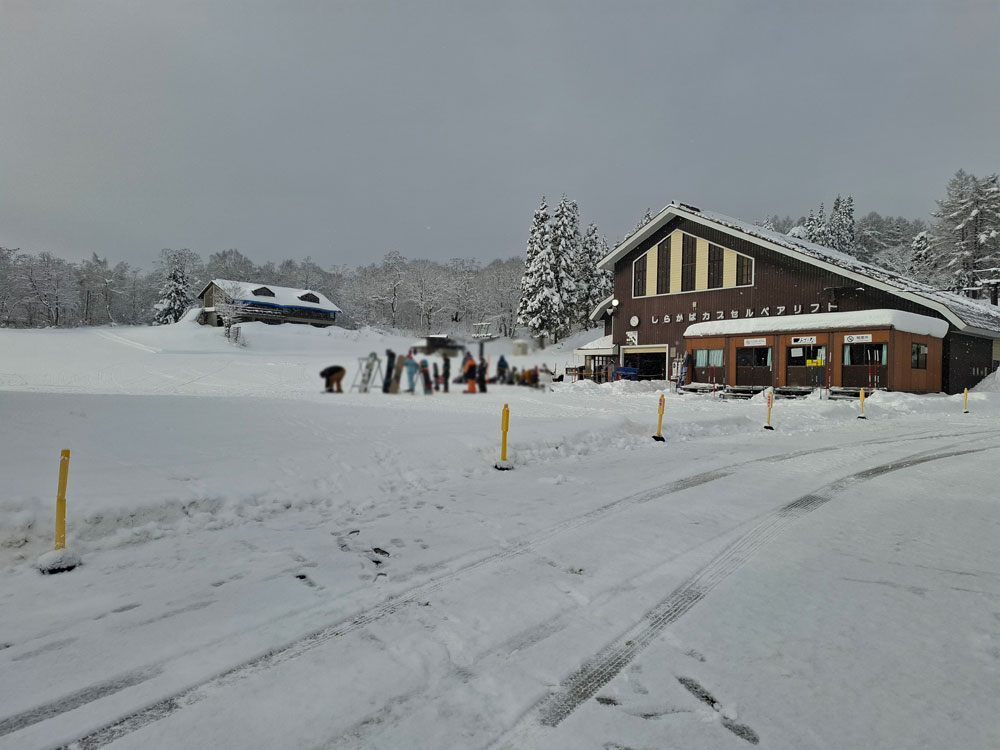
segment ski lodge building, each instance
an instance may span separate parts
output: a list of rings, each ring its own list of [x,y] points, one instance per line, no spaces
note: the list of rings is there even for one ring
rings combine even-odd
[[[202,300],[203,309],[198,319],[201,323],[213,326],[223,326],[223,317],[216,308],[225,305],[234,306],[234,318],[242,322],[259,321],[270,324],[291,323],[310,324],[317,327],[334,326],[337,314],[342,310],[322,294],[308,290],[221,279],[214,279],[207,284],[197,296]]]
[[[750,387],[858,387],[917,392],[962,392],[1000,365],[1000,307],[989,303],[942,291],[860,261],[838,251],[674,201],[601,260],[597,266],[614,271],[613,294],[594,310],[590,319],[605,322],[604,336],[575,351],[585,357],[585,370],[599,371],[607,364],[637,368],[640,379],[677,379],[683,372],[684,382]],[[684,372],[685,355],[690,355],[690,367]]]

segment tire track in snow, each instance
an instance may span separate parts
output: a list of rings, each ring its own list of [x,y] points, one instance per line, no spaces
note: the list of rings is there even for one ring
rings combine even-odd
[[[631,506],[645,503],[717,480],[744,466],[763,462],[781,462],[799,457],[866,446],[981,434],[997,434],[997,429],[976,432],[937,433],[873,439],[844,445],[834,445],[742,461],[672,481],[613,501],[581,515],[563,521],[497,552],[453,569],[425,581],[378,604],[201,681],[193,686],[171,695],[133,713],[123,716],[84,736],[59,748],[59,750],[95,750],[179,710],[207,698],[211,692],[264,670],[298,657],[332,639],[346,635],[415,603],[453,580],[488,566],[499,564],[533,550],[541,544],[556,536],[595,522],[606,516]],[[75,694],[5,720],[10,721],[27,714],[42,712],[42,721],[83,705],[70,700]],[[166,662],[151,667],[161,671]]]
[[[519,734],[518,730],[529,733],[536,727],[555,727],[611,680],[669,625],[679,619],[721,583],[741,568],[765,545],[794,521],[820,507],[848,488],[891,472],[942,459],[997,449],[995,445],[978,448],[931,453],[925,452],[858,472],[828,484],[816,491],[802,496],[774,511],[671,593],[668,597],[645,613],[639,623],[565,679],[557,692],[548,696],[529,711],[530,723],[525,728],[524,720],[504,735],[508,743],[498,747],[517,747],[509,741]]]

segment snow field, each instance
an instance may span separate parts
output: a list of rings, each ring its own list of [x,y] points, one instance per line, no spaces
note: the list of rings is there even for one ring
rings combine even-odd
[[[997,735],[981,699],[995,670],[1000,566],[991,540],[998,525],[990,459],[1000,443],[995,377],[970,395],[970,414],[963,415],[961,397],[874,394],[857,421],[857,403],[808,399],[775,403],[772,433],[763,431],[764,404],[666,392],[663,445],[652,442],[661,383],[553,384],[551,391],[492,385],[486,395],[320,394],[319,368],[344,362],[349,386],[361,356],[412,342],[371,333],[247,325],[245,348],[228,345],[218,331],[180,324],[161,328],[88,331],[0,331],[0,379],[0,517],[0,664],[0,748],[48,748],[90,735],[87,747],[585,747],[744,747],[752,735],[769,747],[839,746],[848,712],[852,747],[940,746],[954,735],[973,748],[994,746]],[[50,544],[59,449],[71,447],[69,544],[85,561],[73,573],[41,577],[31,564]],[[511,405],[510,472],[497,472],[502,404]],[[570,711],[549,727],[540,722],[547,700],[566,692]],[[643,644],[612,665],[600,656],[632,634]],[[592,663],[602,676],[576,690],[571,677]],[[933,643],[942,644],[938,661],[924,663]]]

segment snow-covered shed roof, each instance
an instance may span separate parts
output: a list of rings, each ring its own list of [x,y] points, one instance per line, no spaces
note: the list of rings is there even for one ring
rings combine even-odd
[[[341,312],[341,309],[321,293],[309,290],[284,287],[266,284],[218,279],[212,279],[199,294],[198,298],[203,298],[209,287],[213,284],[220,288],[236,300],[284,308],[297,308],[319,310],[329,312]]]
[[[948,333],[948,322],[940,319],[893,309],[877,309],[849,312],[835,312],[776,317],[733,319],[697,323],[687,326],[684,337],[754,334],[788,331],[837,330],[890,327],[900,331],[921,335],[942,338]]]
[[[599,268],[613,269],[614,264],[673,218],[679,217],[735,235],[743,235],[768,248],[880,289],[939,312],[959,330],[1000,339],[1000,308],[954,293],[938,290],[930,286],[879,267],[868,264],[839,251],[726,216],[674,201],[665,207],[649,222],[632,233],[597,264]]]
[[[581,355],[612,355],[616,353],[616,348],[612,341],[613,336],[609,334],[598,338],[574,349],[574,354]]]

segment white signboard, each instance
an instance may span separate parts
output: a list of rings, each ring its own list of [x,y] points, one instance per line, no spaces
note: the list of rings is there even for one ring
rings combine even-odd
[[[803,356],[803,349],[800,347],[796,348],[792,348],[790,352],[790,357],[799,357]]]
[[[743,344],[744,347],[748,347],[767,346],[767,338],[752,338],[750,339],[744,339]]]
[[[638,331],[626,331],[626,345],[631,345],[633,346],[638,344]]]
[[[845,336],[844,340],[846,344],[872,342],[872,334],[851,334]]]
[[[792,345],[809,345],[817,343],[817,336],[793,336],[791,341]]]

